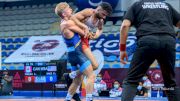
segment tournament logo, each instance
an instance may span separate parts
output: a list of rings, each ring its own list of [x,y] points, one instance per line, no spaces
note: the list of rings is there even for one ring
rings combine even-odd
[[[37,52],[46,51],[54,48],[59,45],[59,41],[57,40],[47,40],[43,41],[38,40],[34,41],[37,43],[32,47],[32,51],[33,50]]]
[[[158,84],[163,82],[163,78],[160,70],[152,70],[154,71],[150,71],[152,72],[151,75],[151,79],[154,83]]]

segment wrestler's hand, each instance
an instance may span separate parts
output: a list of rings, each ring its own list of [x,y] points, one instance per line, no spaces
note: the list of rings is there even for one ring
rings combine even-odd
[[[86,34],[85,34],[84,38],[89,38],[91,34],[91,32],[90,32]]]
[[[90,32],[89,35],[89,39],[94,39],[95,38],[95,34],[92,32]]]
[[[128,60],[128,56],[126,52],[127,51],[120,51],[120,61],[122,64],[126,64],[127,62],[126,61]]]
[[[89,30],[88,26],[84,26],[83,31],[84,29],[85,36],[83,37],[87,38],[88,36]]]
[[[101,30],[103,29],[104,21],[103,19],[100,19],[98,25],[98,29]]]

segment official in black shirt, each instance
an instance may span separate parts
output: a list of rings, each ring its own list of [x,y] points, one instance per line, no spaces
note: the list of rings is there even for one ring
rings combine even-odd
[[[175,46],[176,42],[175,37],[176,35],[173,26],[180,28],[180,15],[172,6],[167,3],[163,2],[160,2],[163,0],[140,0],[132,5],[127,12],[124,17],[120,32],[120,61],[125,64],[127,62],[123,59],[127,59],[126,46],[127,34],[129,30],[130,26],[134,26],[137,30],[136,34],[137,40],[137,47],[136,51],[133,56],[127,76],[123,82],[123,84],[122,101],[133,101],[134,98],[136,94],[136,90],[138,83],[145,74],[147,71],[149,67],[154,61],[156,58],[160,66],[164,81],[164,83],[166,91],[165,91],[169,101],[180,101],[180,88],[176,85],[174,68],[175,66],[175,51],[176,53]]]

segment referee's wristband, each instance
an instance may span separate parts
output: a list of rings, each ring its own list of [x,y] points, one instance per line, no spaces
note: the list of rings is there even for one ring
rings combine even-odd
[[[126,51],[126,44],[120,44],[120,51]]]

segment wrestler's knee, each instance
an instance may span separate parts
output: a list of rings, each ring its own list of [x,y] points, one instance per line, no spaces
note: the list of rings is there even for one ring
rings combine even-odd
[[[78,85],[77,86],[81,84],[82,82],[81,78],[75,78],[73,81],[74,85]]]
[[[93,72],[91,73],[87,76],[88,80],[88,82],[94,83],[95,79],[95,74]]]
[[[93,69],[93,70],[97,70],[99,66],[99,65],[100,64],[96,63],[92,65]]]

